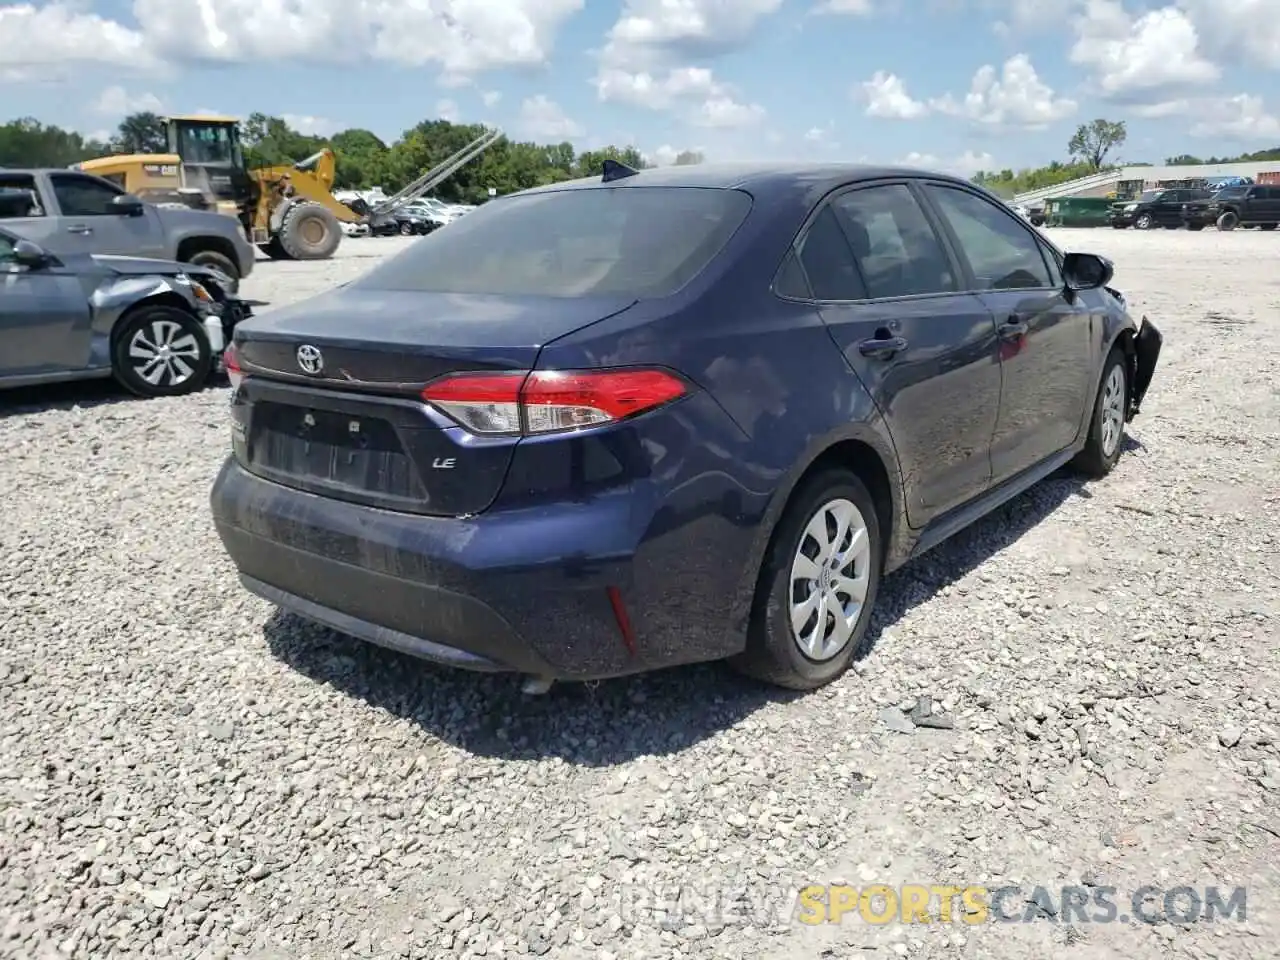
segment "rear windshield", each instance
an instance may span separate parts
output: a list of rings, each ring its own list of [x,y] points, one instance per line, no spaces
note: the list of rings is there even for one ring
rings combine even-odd
[[[692,279],[719,253],[751,209],[751,197],[738,190],[708,188],[626,186],[555,191],[493,200],[413,244],[409,249],[381,264],[352,286],[374,289],[447,293],[563,297],[606,295],[646,298],[670,295]]]

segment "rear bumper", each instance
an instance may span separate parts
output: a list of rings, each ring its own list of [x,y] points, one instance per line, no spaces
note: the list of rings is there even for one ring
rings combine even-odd
[[[701,641],[695,610],[681,611],[667,583],[674,576],[696,584],[697,576],[684,576],[678,564],[659,564],[662,591],[647,584],[655,559],[636,549],[636,499],[625,491],[576,503],[460,518],[418,516],[344,502],[285,487],[251,474],[229,458],[216,479],[210,500],[216,529],[246,588],[280,608],[362,640],[445,665],[478,671],[521,672],[554,679],[592,680],[726,655],[733,651]],[[607,590],[616,586],[638,643],[627,644]]]

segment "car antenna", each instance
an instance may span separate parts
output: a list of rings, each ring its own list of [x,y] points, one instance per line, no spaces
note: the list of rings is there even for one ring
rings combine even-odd
[[[602,182],[609,183],[637,175],[639,171],[619,161],[607,157],[603,162],[603,169]]]

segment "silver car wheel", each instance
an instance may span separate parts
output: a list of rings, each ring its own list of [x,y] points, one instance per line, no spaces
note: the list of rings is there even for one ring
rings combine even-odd
[[[849,644],[864,606],[870,579],[871,547],[866,521],[856,505],[847,499],[834,499],[818,509],[804,530],[793,561],[790,578],[790,617],[793,636],[800,651],[810,660],[822,662],[832,659]]]
[[[190,379],[199,365],[201,348],[197,337],[173,320],[156,320],[134,333],[129,345],[129,355],[134,370],[139,378],[156,387],[176,387]]]
[[[1125,398],[1125,375],[1121,365],[1115,364],[1109,373],[1105,382],[1102,399],[1101,420],[1101,446],[1104,457],[1109,458],[1115,453],[1123,430]]]

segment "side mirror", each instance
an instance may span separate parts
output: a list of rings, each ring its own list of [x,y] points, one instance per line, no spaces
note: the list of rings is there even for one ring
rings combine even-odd
[[[115,213],[124,216],[141,216],[144,210],[144,204],[139,198],[131,194],[123,194],[115,197],[111,202]]]
[[[1082,290],[1097,289],[1105,286],[1112,280],[1114,272],[1113,264],[1110,260],[1093,254],[1083,253],[1069,253],[1064,256],[1063,273],[1067,287],[1072,290]]]
[[[49,258],[44,249],[30,240],[20,239],[14,244],[13,253],[15,262],[32,269],[38,269],[44,267],[49,262]]]

